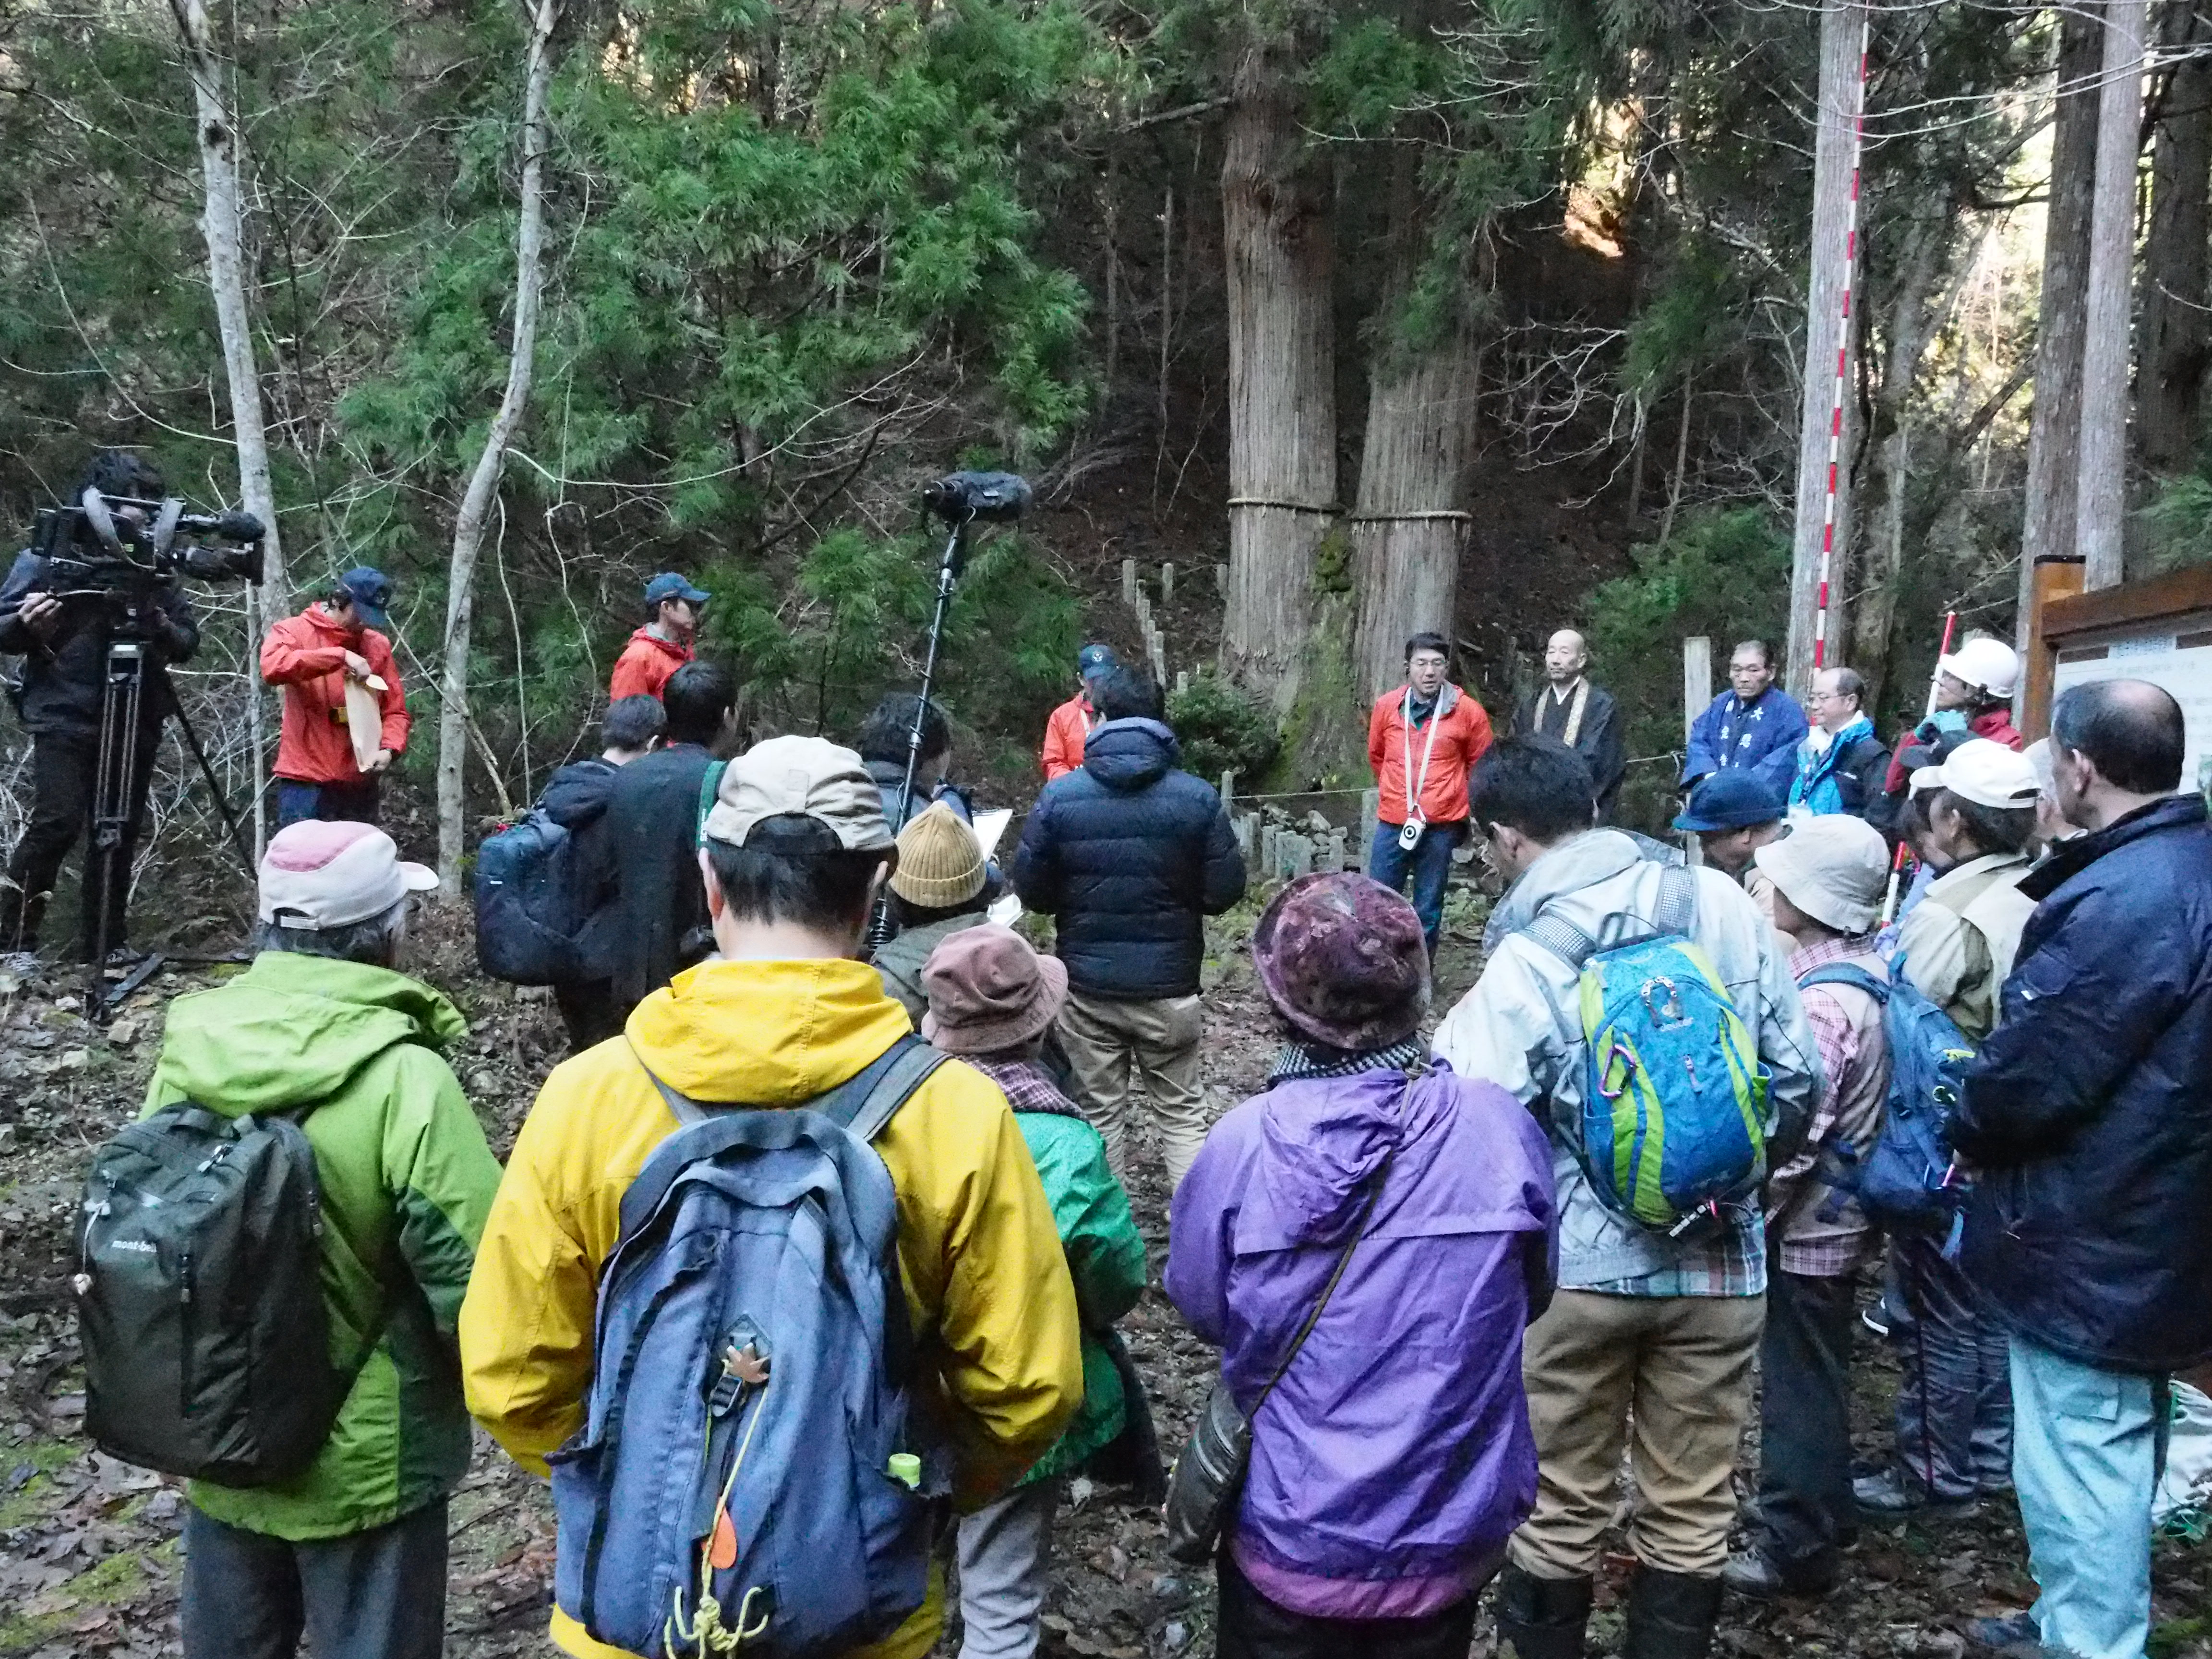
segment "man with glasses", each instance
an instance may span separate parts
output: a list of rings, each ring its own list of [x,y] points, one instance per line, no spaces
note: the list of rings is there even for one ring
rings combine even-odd
[[[1844,814],[1868,819],[1884,799],[1883,786],[1891,756],[1877,735],[1871,717],[1864,711],[1865,684],[1861,675],[1846,666],[1825,669],[1815,675],[1808,709],[1814,724],[1797,747],[1796,773],[1790,787],[1788,804],[1792,817]]]

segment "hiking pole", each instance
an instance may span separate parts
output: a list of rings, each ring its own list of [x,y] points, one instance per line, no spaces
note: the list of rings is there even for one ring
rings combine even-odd
[[[1887,927],[1894,918],[1899,895],[1900,880],[1907,855],[1906,840],[1901,835],[1892,862],[1879,926]],[[1923,725],[1935,715],[1942,670],[1942,662],[1950,653],[1958,612],[1947,611],[1937,665],[1931,676],[1930,686],[1923,716]],[[1906,778],[1908,800],[1910,796],[1910,775]]]
[[[940,562],[934,611],[928,636],[921,690],[908,734],[907,762],[890,830],[895,836],[904,825],[910,811],[945,624],[954,586],[964,566],[970,526],[978,522],[1014,522],[1031,501],[1030,485],[1015,474],[955,472],[924,489],[924,505],[951,526]],[[871,957],[892,936],[888,888],[878,894],[867,933],[867,951]]]

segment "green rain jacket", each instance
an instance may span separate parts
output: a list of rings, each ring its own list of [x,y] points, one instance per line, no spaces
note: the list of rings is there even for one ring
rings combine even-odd
[[[187,1495],[203,1514],[234,1527],[294,1541],[341,1537],[386,1524],[452,1492],[467,1468],[471,1431],[460,1387],[454,1328],[478,1241],[501,1170],[441,1048],[466,1030],[461,1014],[444,995],[397,972],[373,966],[272,951],[224,986],[179,998],[171,1007],[145,1109],[189,1099],[225,1115],[312,1107],[302,1125],[316,1155],[324,1219],[322,1274],[334,1364],[355,1378],[321,1454],[304,1474],[284,1484],[246,1490],[193,1481]]]
[[[1076,1418],[1019,1484],[1025,1485],[1075,1469],[1121,1434],[1127,1419],[1122,1379],[1092,1328],[1110,1325],[1132,1310],[1142,1296],[1146,1277],[1146,1255],[1124,1190],[1109,1166],[1099,1132],[1079,1118],[1024,1109],[1015,1103],[1015,1120],[1040,1176],[1067,1260],[1085,1327],[1081,1344],[1085,1395]]]

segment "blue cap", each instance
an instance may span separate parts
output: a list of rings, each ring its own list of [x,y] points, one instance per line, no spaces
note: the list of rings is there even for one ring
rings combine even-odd
[[[1771,785],[1746,769],[1737,769],[1717,771],[1699,782],[1692,793],[1682,813],[1672,821],[1675,829],[1699,833],[1717,833],[1776,821],[1783,817],[1785,805]]]
[[[643,597],[648,605],[656,605],[666,600],[680,599],[695,606],[706,604],[712,598],[708,592],[694,586],[681,574],[671,572],[656,574],[646,586]]]
[[[1121,666],[1118,657],[1109,647],[1100,643],[1093,643],[1085,646],[1079,652],[1077,660],[1080,677],[1085,679],[1111,672]]]
[[[383,629],[387,624],[387,609],[393,592],[390,579],[375,568],[362,566],[347,570],[339,579],[339,585],[351,599],[355,611],[365,626]]]

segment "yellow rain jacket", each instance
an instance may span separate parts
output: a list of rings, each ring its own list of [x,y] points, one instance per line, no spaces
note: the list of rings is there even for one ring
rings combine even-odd
[[[459,1324],[469,1408],[514,1458],[533,1472],[581,1425],[591,1376],[598,1273],[618,1238],[620,1200],[656,1146],[678,1127],[638,1059],[677,1090],[702,1102],[799,1107],[860,1071],[910,1026],[872,967],[849,959],[704,963],[647,997],[630,1015],[626,1034],[566,1061],[550,1075],[520,1133],[483,1236]],[[926,1376],[915,1406],[954,1456],[957,1503],[972,1510],[1007,1487],[1051,1445],[1082,1401],[1083,1382],[1076,1299],[1049,1205],[1011,1109],[998,1087],[966,1066],[951,1061],[934,1073],[875,1140],[896,1188],[901,1273]],[[919,1656],[932,1645],[942,1613],[942,1585],[933,1578],[930,1602],[869,1656]],[[550,1632],[557,1646],[584,1659],[621,1659],[556,1608]]]

